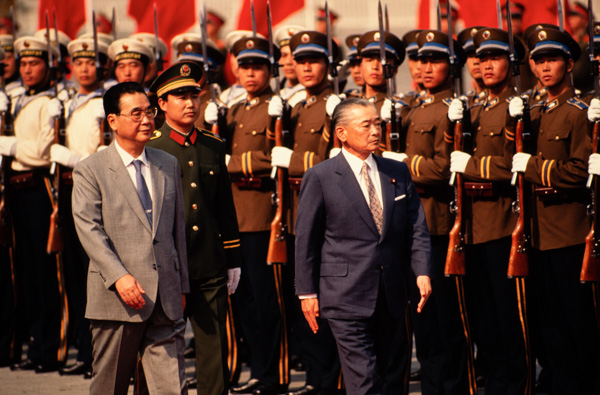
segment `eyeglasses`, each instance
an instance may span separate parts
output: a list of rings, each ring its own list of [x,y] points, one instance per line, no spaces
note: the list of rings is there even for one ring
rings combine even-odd
[[[135,110],[130,113],[132,114],[116,114],[118,115],[130,118],[131,120],[135,122],[139,122],[143,120],[144,115],[150,119],[151,120],[155,118],[158,110],[157,107],[151,106],[144,110],[138,109]]]

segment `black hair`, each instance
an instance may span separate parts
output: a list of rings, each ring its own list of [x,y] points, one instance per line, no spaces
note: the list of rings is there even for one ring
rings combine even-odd
[[[336,107],[332,115],[331,129],[335,134],[335,130],[338,124],[342,126],[347,126],[352,120],[352,114],[350,114],[350,109],[357,107],[369,107],[376,108],[373,103],[366,99],[362,98],[352,98],[341,101]]]
[[[104,110],[106,115],[113,114],[120,114],[120,100],[123,95],[128,94],[142,93],[142,94],[146,95],[144,88],[142,85],[136,82],[124,82],[113,86],[106,92],[103,98],[103,104]]]

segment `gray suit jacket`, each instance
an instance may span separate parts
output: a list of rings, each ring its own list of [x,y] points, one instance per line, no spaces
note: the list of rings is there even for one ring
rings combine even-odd
[[[165,313],[170,319],[175,320],[183,316],[181,293],[189,293],[188,271],[185,240],[185,224],[180,170],[176,158],[160,150],[146,148],[153,188],[153,230],[150,225],[144,212],[135,187],[113,142],[108,148],[93,155],[78,163],[73,172],[74,185],[72,199],[73,214],[78,236],[90,259],[88,275],[86,319],[140,322],[148,319],[154,308],[158,293]],[[113,284],[128,272],[138,281],[146,292],[144,296],[146,304],[140,311],[129,307],[121,300]]]

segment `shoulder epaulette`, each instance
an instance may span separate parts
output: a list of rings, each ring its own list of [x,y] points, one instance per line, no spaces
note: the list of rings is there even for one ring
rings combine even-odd
[[[326,101],[334,94],[332,93],[329,94],[323,97],[323,101]]]
[[[150,139],[151,140],[153,140],[161,137],[162,134],[161,131],[157,130],[155,130],[152,135]]]
[[[210,131],[203,129],[199,129],[200,132],[204,135],[208,137],[210,137],[219,141],[222,142],[223,140]]]
[[[541,101],[531,105],[530,108],[542,107],[545,106],[546,102],[545,101]]]
[[[509,96],[506,100],[507,103],[511,103],[509,102],[516,96]]]
[[[575,97],[573,97],[569,99],[568,98],[567,103],[579,109],[580,110],[585,110],[589,107],[588,106],[586,103]]]
[[[486,103],[483,101],[474,101],[471,105],[470,103],[470,108],[476,107],[478,106],[482,106]]]
[[[452,101],[452,97],[448,97],[444,99],[443,98],[443,103],[447,105],[447,106],[451,106],[450,105]]]
[[[408,104],[402,100],[398,99],[396,100],[395,101],[395,102],[401,104],[403,106],[408,106]]]

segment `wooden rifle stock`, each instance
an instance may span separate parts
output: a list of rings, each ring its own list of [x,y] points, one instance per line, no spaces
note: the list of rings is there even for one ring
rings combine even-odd
[[[49,254],[63,251],[64,247],[64,237],[62,231],[59,207],[59,191],[61,179],[61,170],[59,165],[55,163],[54,182],[53,188],[49,192],[53,209],[50,218],[50,226],[47,245],[47,253]],[[54,125],[55,133],[55,143],[60,144],[60,132],[63,120],[62,117],[58,117],[55,121]]]
[[[288,207],[286,184],[286,169],[278,167],[276,179],[277,183],[276,198],[274,199],[277,203],[277,209],[274,218],[271,223],[271,229],[270,236],[267,259],[267,264],[287,264],[287,205]],[[276,146],[283,146],[283,121],[280,116],[275,122],[275,132]]]
[[[529,273],[528,255],[530,239],[530,216],[529,205],[531,196],[530,187],[524,180],[524,174],[518,172],[517,177],[517,182],[518,188],[516,206],[519,216],[511,237],[511,247],[507,275],[508,278],[519,277],[526,277]],[[516,152],[525,152],[523,139],[524,127],[524,123],[523,119],[519,119],[516,126],[515,133]]]
[[[395,108],[392,108],[392,119],[388,122],[386,122],[386,150],[388,151],[400,153],[406,151],[403,147],[403,140],[400,135],[401,123],[401,119],[395,115]]]
[[[464,231],[464,223],[466,219],[463,206],[463,198],[464,194],[463,177],[462,173],[455,173],[455,200],[453,210],[455,213],[455,222],[449,234],[449,243],[444,272],[445,276],[466,275],[465,257],[464,244],[465,244]],[[456,122],[454,128],[454,150],[463,150],[463,124],[460,122]]]
[[[0,191],[1,195],[0,202],[0,245],[3,246],[9,247],[13,246],[13,237],[11,221],[9,213],[6,207],[6,200],[8,191],[6,187],[9,177],[10,168],[12,160],[12,157],[4,156],[2,159],[2,163],[0,169]],[[6,129],[7,115],[5,111],[0,114],[0,135],[6,135]]]
[[[600,197],[600,184],[596,176],[594,177],[592,189],[593,193],[592,198],[592,205],[593,219],[591,228],[585,240],[585,249],[580,278],[580,282],[600,282],[600,242],[595,233],[595,229],[600,229],[599,224],[600,219],[597,211],[600,206],[598,200]],[[600,137],[600,123],[595,121],[593,128],[593,134],[592,141],[594,153],[598,153],[598,140]]]

